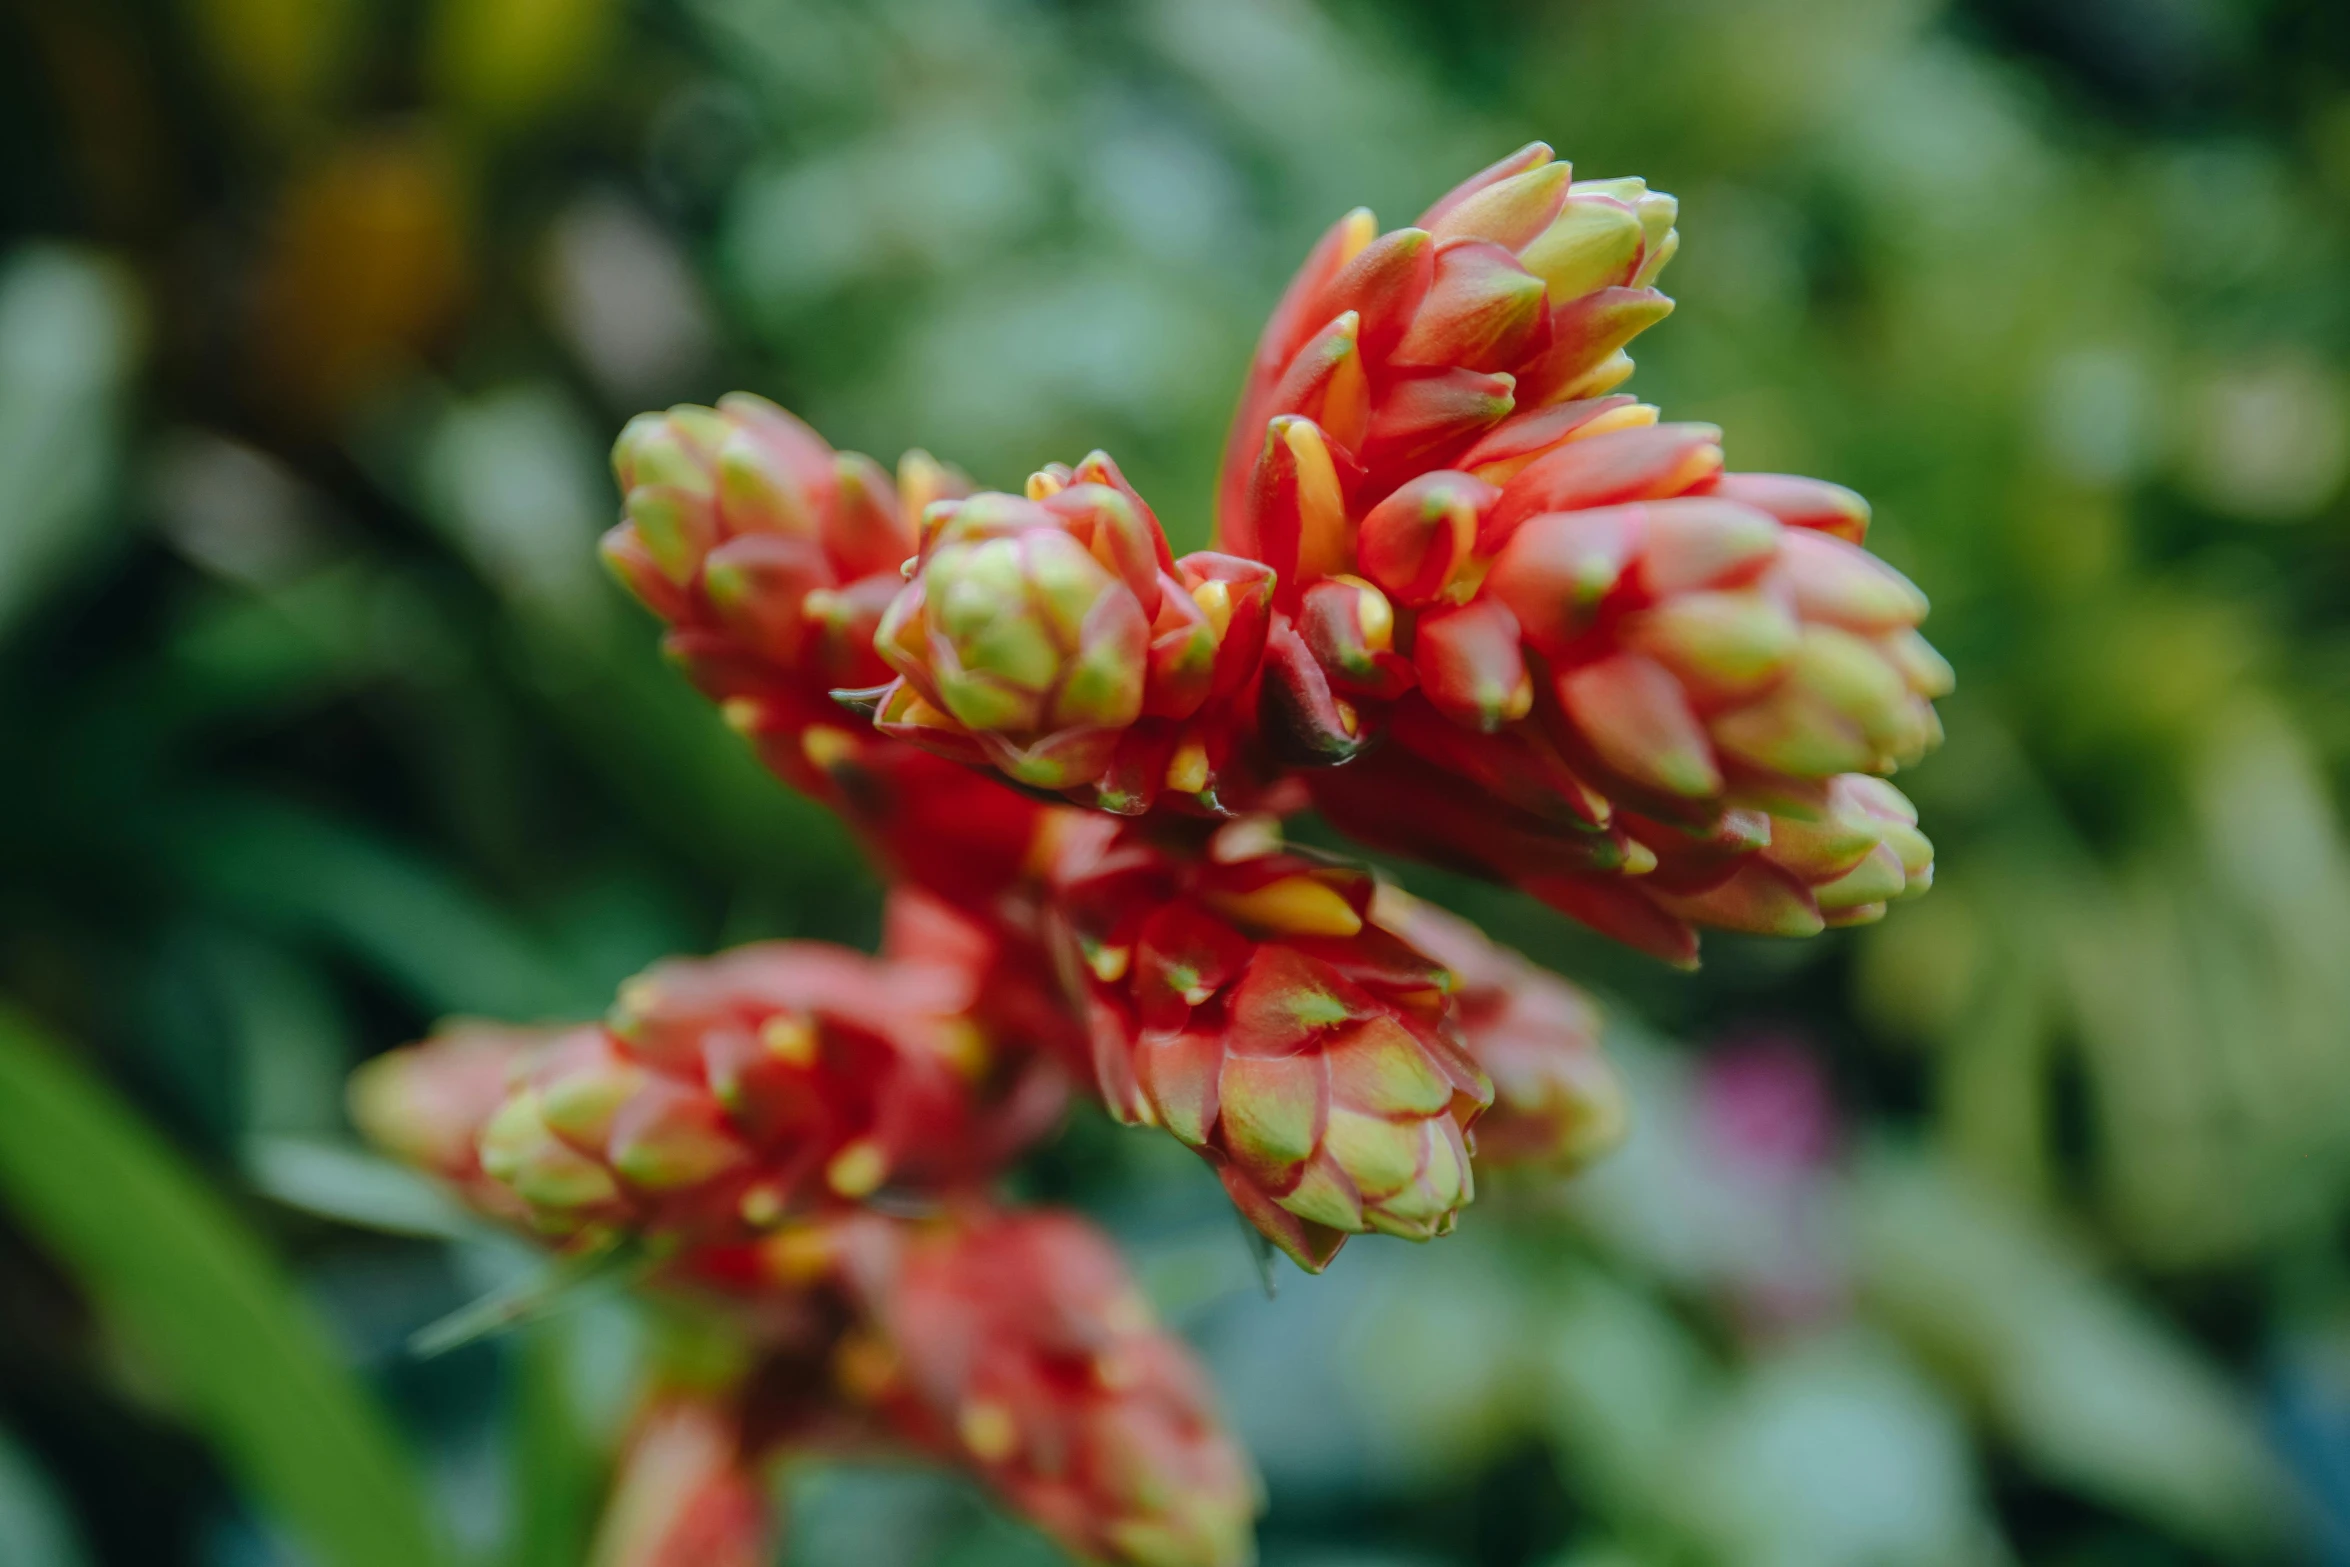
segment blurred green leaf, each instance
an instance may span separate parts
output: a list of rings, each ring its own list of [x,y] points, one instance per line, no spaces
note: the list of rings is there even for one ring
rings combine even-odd
[[[275,1260],[194,1171],[20,1017],[0,1010],[0,1189],[19,1221],[54,1254],[165,1375],[191,1420],[233,1472],[329,1567],[426,1567],[445,1559],[408,1460],[367,1392],[355,1381]]]
[[[1945,1567],[1997,1561],[1996,1537],[1981,1517],[1966,1431],[1946,1399],[1881,1333],[1854,1331],[1826,1335],[1767,1356],[1731,1390],[1681,1454],[1679,1500],[1725,1561],[1748,1567]]]
[[[1549,1563],[1547,1567],[1648,1567],[1651,1559],[1611,1542],[1579,1546]]]
[[[9,496],[8,524],[0,529],[0,627],[22,612],[97,538],[106,498],[118,478],[119,402],[138,347],[137,304],[130,279],[119,267],[88,252],[42,244],[18,249],[0,267],[0,492]]]
[[[1880,1152],[1864,1165],[1853,1185],[1855,1243],[1863,1286],[1884,1318],[1970,1389],[2035,1469],[2115,1505],[2160,1520],[2187,1537],[2232,1554],[2273,1546],[2293,1533],[2292,1493],[2244,1398],[2180,1334],[2090,1267],[2032,1212],[1966,1186],[1921,1157]]]
[[[0,1561],[12,1567],[86,1567],[90,1560],[68,1513],[33,1459],[0,1431]]]
[[[517,1333],[516,1391],[510,1414],[509,1452],[514,1484],[511,1532],[504,1555],[505,1567],[572,1567],[584,1560],[601,1506],[607,1463],[572,1381],[570,1359],[576,1350],[569,1335],[572,1323],[540,1321]]]
[[[248,1139],[243,1150],[246,1172],[257,1189],[280,1202],[340,1222],[390,1233],[453,1240],[485,1227],[443,1191],[413,1171],[374,1154],[329,1140],[287,1135],[259,1135]]]
[[[498,1288],[417,1330],[410,1338],[410,1352],[420,1358],[433,1358],[480,1340],[614,1294],[643,1280],[655,1262],[643,1249],[623,1242],[590,1247],[550,1258],[532,1272]]]
[[[1657,1300],[1598,1270],[1577,1270],[1545,1317],[1543,1339],[1553,1438],[1591,1494],[1616,1517],[1660,1511],[1677,1489],[1684,1440],[1699,1414],[1718,1396],[1721,1370],[1690,1331]]]
[[[1064,1567],[1069,1558],[1033,1527],[1004,1516],[968,1481],[929,1466],[840,1461],[815,1461],[789,1466],[782,1476],[788,1532],[783,1559],[788,1567],[827,1567],[852,1561],[860,1567]]]
[[[447,531],[476,567],[525,616],[548,620],[570,633],[598,630],[616,609],[596,553],[597,535],[611,523],[615,499],[596,425],[562,390],[544,383],[523,383],[447,407],[434,422],[419,459],[426,515]]]
[[[394,982],[428,1010],[532,1019],[597,1011],[612,979],[567,976],[531,936],[443,869],[364,830],[285,803],[228,798],[202,805],[183,842],[190,867],[224,898],[264,921],[297,933],[315,933],[336,940]]]

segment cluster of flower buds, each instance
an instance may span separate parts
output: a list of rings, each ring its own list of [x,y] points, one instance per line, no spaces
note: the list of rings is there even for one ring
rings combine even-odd
[[[1205,551],[1175,560],[1155,516],[1106,455],[1097,452],[1073,469],[1057,464],[1032,476],[1025,497],[988,493],[938,503],[926,512],[912,576],[880,622],[874,646],[899,678],[876,691],[842,694],[870,709],[876,730],[958,760],[994,767],[1019,784],[1123,815],[1143,814],[1166,798],[1218,816],[1255,793],[1234,710],[1261,661],[1274,578],[1261,563]]]
[[[749,395],[639,417],[614,450],[625,513],[604,548],[620,579],[669,626],[668,648],[775,773],[843,814],[894,883],[882,957],[787,942],[661,965],[628,984],[602,1024],[531,1032],[467,1025],[369,1066],[353,1091],[361,1125],[489,1213],[573,1246],[637,1240],[668,1284],[717,1292],[782,1379],[744,1383],[731,1428],[696,1406],[654,1404],[630,1469],[675,1477],[628,1564],[746,1553],[744,1466],[774,1442],[814,1443],[851,1413],[971,1468],[1078,1553],[1152,1567],[1239,1567],[1256,1490],[1180,1345],[1152,1327],[1108,1243],[1071,1217],[991,1208],[988,1184],[1050,1127],[1072,1082],[1125,1123],[1163,1129],[1213,1165],[1242,1215],[1309,1271],[1363,1231],[1423,1240],[1452,1229],[1484,1163],[1577,1169],[1620,1136],[1627,1110],[1579,991],[1355,865],[1284,844],[1278,819],[1308,806],[1364,842],[1512,885],[1645,952],[1693,963],[1699,926],[1794,935],[1870,919],[1930,882],[1933,850],[1887,775],[1932,747],[1951,671],[1919,635],[1923,595],[1865,549],[1867,504],[1822,480],[1726,472],[1719,434],[1619,394],[1630,340],[1672,308],[1653,284],[1677,245],[1675,201],[1635,180],[1579,181],[1539,143],[1474,176],[1401,231],[1350,213],[1319,244],[1273,314],[1244,389],[1216,498],[1216,548],[1176,558],[1153,511],[1105,454],[1039,470],[1019,494],[986,492],[917,451],[892,475]]]
[[[1253,1469],[1216,1417],[1205,1379],[1185,1345],[1159,1328],[1109,1239],[1074,1214],[978,1211],[919,1225],[868,1219],[837,1228],[829,1249],[862,1314],[862,1327],[841,1345],[841,1382],[852,1395],[880,1410],[901,1438],[970,1467],[1080,1559],[1131,1562],[1147,1567],[1241,1567],[1253,1559],[1252,1523],[1261,1501]]]
[[[604,1022],[524,1036],[445,1036],[371,1062],[353,1088],[359,1121],[378,1141],[553,1236],[624,1235],[669,1249],[756,1233],[813,1207],[863,1200],[888,1185],[935,1193],[972,1187],[1058,1119],[1066,1080],[1058,1064],[1019,1038],[992,1038],[976,1019],[970,978],[936,961],[890,963],[819,943],[767,943],[704,960],[667,960],[627,983]],[[470,1148],[436,1146],[434,1127],[475,1126]],[[485,1098],[495,1043],[497,1097]],[[462,1096],[464,1118],[446,1112]]]
[[[1634,179],[1573,182],[1570,167],[1537,142],[1471,177],[1428,209],[1416,226],[1380,234],[1368,209],[1348,213],[1323,237],[1277,306],[1262,337],[1234,425],[1219,496],[1218,525],[1225,547],[1272,565],[1287,581],[1290,604],[1306,580],[1345,571],[1346,506],[1353,493],[1383,494],[1413,475],[1446,467],[1515,410],[1539,410],[1598,397],[1632,373],[1624,345],[1670,312],[1673,303],[1651,286],[1678,245],[1675,200]]]
[[[1066,969],[1085,994],[1098,1083],[1111,1114],[1128,1123],[1161,1126],[1211,1161],[1241,1212],[1300,1265],[1318,1272],[1350,1234],[1374,1230],[1420,1240],[1448,1232],[1473,1193],[1469,1136],[1493,1089],[1461,1039],[1445,968],[1378,923],[1380,884],[1362,869],[1282,847],[1270,818],[1242,818],[1209,834],[1157,832],[1144,825],[1083,845],[1054,870],[1054,936]]]
[[[1309,587],[1301,614],[1317,672],[1364,710],[1363,646],[1401,669],[1382,712],[1386,747],[1357,767],[1313,774],[1315,801],[1341,826],[1367,840],[1513,882],[1608,933],[1673,960],[1693,961],[1697,924],[1792,936],[1873,917],[1930,882],[1931,852],[1906,801],[1878,776],[1918,759],[1940,736],[1930,698],[1948,691],[1950,670],[1916,632],[1925,600],[1905,579],[1830,527],[1857,533],[1858,501],[1818,481],[1723,474],[1710,427],[1644,426],[1567,442],[1497,487],[1463,471],[1423,475],[1372,510],[1358,536],[1364,578],[1329,579]],[[1448,555],[1440,571],[1412,553],[1433,536]]]
[[[1418,226],[1375,238],[1367,213],[1340,222],[1301,273],[1266,333],[1227,455],[1218,523],[1222,547],[1266,561],[1280,573],[1258,719],[1276,754],[1299,764],[1318,807],[1365,841],[1517,884],[1603,931],[1673,961],[1695,961],[1697,925],[1796,935],[1867,918],[1928,881],[1931,853],[1900,796],[1864,779],[1915,761],[1940,738],[1931,700],[1949,690],[1950,669],[1917,633],[1924,596],[1862,547],[1869,510],[1856,494],[1815,479],[1726,473],[1716,429],[1657,423],[1657,409],[1607,391],[1630,369],[1621,347],[1669,306],[1649,285],[1671,247],[1672,201],[1633,182],[1575,183],[1539,144],[1481,173],[1437,203]]]
[[[614,470],[624,497],[624,520],[604,540],[604,556],[636,595],[677,629],[693,655],[695,634],[765,662],[821,713],[825,691],[880,678],[872,635],[900,583],[899,568],[915,545],[907,504],[916,516],[933,498],[966,492],[969,483],[917,451],[906,454],[895,480],[869,457],[836,452],[799,420],[765,399],[737,392],[710,408],[687,405],[639,416],[626,426],[613,449]]]
[[[1040,818],[1038,805],[1009,790],[976,787],[968,771],[925,751],[886,742],[831,701],[832,690],[873,685],[890,675],[874,643],[882,617],[903,586],[902,568],[916,546],[916,523],[932,504],[969,493],[969,480],[918,450],[904,454],[895,477],[861,453],[836,452],[802,422],[764,398],[736,392],[713,408],[685,405],[632,419],[615,444],[612,463],[624,500],[622,521],[603,540],[603,554],[624,585],[671,627],[667,649],[779,777],[843,814],[892,873],[966,904],[982,905],[1014,882]]]
[[[1080,1556],[1154,1567],[1245,1567],[1258,1497],[1252,1469],[1216,1416],[1201,1373],[1182,1343],[1158,1329],[1109,1240],[1073,1214],[992,1209],[962,1180],[921,1188],[930,1216],[905,1218],[864,1205],[893,1147],[908,1171],[940,1172],[974,1156],[919,1078],[904,1103],[933,1111],[929,1124],[878,1103],[872,1078],[875,1042],[971,982],[972,969],[941,960],[966,943],[935,907],[892,914],[892,937],[924,947],[890,967],[827,949],[748,948],[701,965],[665,964],[650,975],[662,992],[622,1003],[630,1023],[606,1040],[650,1053],[619,1065],[581,1061],[598,1030],[453,1029],[371,1063],[353,1083],[354,1116],[381,1146],[449,1183],[483,1214],[580,1242],[630,1225],[665,1258],[656,1281],[736,1308],[750,1342],[749,1371],[722,1390],[668,1390],[649,1401],[626,1445],[595,1560],[617,1567],[765,1561],[767,1527],[758,1470],[767,1452],[820,1439],[858,1448],[881,1436],[965,1466]],[[602,1101],[602,1135],[563,1140],[590,1101]],[[996,1151],[1009,1152],[1047,1124],[1030,1116]],[[979,1041],[947,1047],[964,1074]],[[712,1073],[753,1089],[721,1094]],[[819,1186],[813,1201],[796,1200],[794,1184]]]
[[[608,1567],[726,1567],[766,1560],[768,1528],[759,1471],[770,1452],[820,1439],[859,1449],[885,1438],[967,1468],[1080,1557],[1155,1567],[1246,1567],[1259,1495],[1251,1465],[1217,1418],[1205,1380],[1186,1347],[1158,1327],[1108,1238],[1071,1213],[997,1210],[964,1190],[915,1219],[830,1201],[752,1226],[727,1223],[671,1232],[660,1285],[737,1308],[750,1345],[744,1369],[720,1389],[666,1389],[647,1403],[626,1443],[594,1558]],[[539,1228],[576,1225],[580,1204],[539,1204],[483,1171],[544,1066],[548,1043],[579,1036],[458,1028],[374,1062],[353,1085],[356,1116],[382,1146],[447,1181],[486,1215]],[[703,1214],[750,1187],[705,1163]],[[613,1188],[609,1159],[570,1166],[579,1185]],[[899,986],[927,984],[919,959],[890,979]],[[838,1156],[824,1172],[840,1197]]]

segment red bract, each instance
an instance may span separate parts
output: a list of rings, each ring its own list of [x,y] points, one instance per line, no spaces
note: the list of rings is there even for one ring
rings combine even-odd
[[[742,1451],[737,1413],[723,1401],[674,1391],[657,1399],[639,1418],[623,1452],[592,1557],[598,1567],[762,1567],[772,1560],[773,1548],[763,1490],[753,1459]]]
[[[1370,509],[1356,536],[1362,576],[1334,575],[1305,589],[1297,612],[1310,660],[1265,700],[1299,690],[1345,714],[1352,749],[1383,733],[1385,752],[1367,764],[1308,775],[1318,804],[1346,829],[1371,841],[1510,880],[1611,934],[1678,961],[1695,957],[1695,924],[1797,935],[1901,893],[1909,877],[1854,899],[1832,887],[1885,840],[1845,829],[1907,813],[1886,785],[1861,812],[1844,777],[1889,772],[1920,757],[1941,734],[1929,700],[1949,689],[1949,669],[1915,631],[1925,601],[1905,579],[1826,527],[1854,519],[1833,488],[1786,479],[1723,481],[1711,427],[1631,425],[1589,434],[1605,417],[1579,423],[1521,466],[1507,427],[1464,456],[1477,470],[1422,474]]]
[[[1249,1462],[1218,1422],[1204,1377],[1184,1345],[1158,1328],[1109,1240],[1073,1214],[973,1212],[933,1226],[857,1224],[841,1237],[846,1277],[868,1315],[868,1336],[847,1346],[846,1377],[909,1440],[975,1469],[1019,1510],[1080,1556],[1166,1567],[1240,1567],[1253,1560],[1251,1528],[1259,1490]]]
[[[1931,860],[1921,838],[1897,856],[1910,871],[1896,882],[1873,876],[1861,898],[1836,885],[1887,839],[1872,823],[1916,820],[1890,786],[1863,780],[1915,760],[1940,737],[1930,698],[1948,690],[1949,670],[1915,632],[1925,601],[1907,581],[1848,541],[1808,525],[1849,511],[1798,504],[1798,480],[1740,490],[1804,520],[1801,526],[1712,492],[1719,459],[1710,427],[1645,426],[1567,440],[1496,486],[1467,471],[1422,475],[1373,510],[1359,533],[1364,568],[1382,581],[1337,576],[1309,587],[1299,609],[1316,675],[1355,712],[1359,732],[1384,727],[1385,749],[1363,765],[1309,775],[1317,804],[1357,837],[1514,882],[1617,937],[1678,961],[1694,958],[1696,924],[1800,936],[1900,895]],[[1372,627],[1359,649],[1316,627]]]
[[[1300,1265],[1318,1272],[1350,1234],[1373,1229],[1418,1240],[1447,1232],[1473,1194],[1468,1135],[1493,1090],[1462,1045],[1443,967],[1376,922],[1377,882],[1362,869],[1281,849],[1269,819],[1257,818],[1186,839],[1135,828],[1071,856],[1054,874],[1054,933],[1066,967],[1085,992],[1099,1084],[1112,1114],[1130,1123],[1162,1126],[1209,1159],[1244,1215]]]
[[[1090,1054],[1081,1020],[1067,1002],[1060,977],[1043,945],[1001,920],[980,920],[918,890],[900,887],[891,891],[884,910],[881,954],[898,972],[915,977],[924,995],[935,995],[942,1012],[1013,1062],[1029,1053],[1067,1064],[1079,1081],[1091,1082]],[[1063,1083],[1058,1074],[1030,1072],[1025,1090],[1038,1102],[1038,1113],[1028,1117],[1039,1134],[1061,1106]]]

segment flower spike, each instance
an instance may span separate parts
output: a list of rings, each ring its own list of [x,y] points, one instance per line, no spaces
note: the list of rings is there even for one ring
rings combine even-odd
[[[463,1022],[367,1065],[352,1083],[353,1120],[484,1213],[587,1258],[626,1253],[646,1289],[691,1297],[727,1353],[663,1372],[628,1445],[598,1558],[610,1567],[758,1560],[767,1544],[758,1470],[781,1449],[908,1449],[958,1463],[1080,1557],[1144,1567],[1247,1567],[1260,1490],[1182,1345],[1156,1327],[1108,1242],[1071,1215],[997,1209],[991,1187],[1053,1126],[1071,1089],[1197,1152],[1259,1233],[1311,1272],[1361,1232],[1424,1240],[1450,1232],[1494,1165],[1575,1171],[1620,1139],[1629,1111],[1582,992],[1355,864],[1283,843],[1280,818],[1307,808],[1366,843],[1508,884],[1668,963],[1695,964],[1701,927],[1796,936],[1871,920],[1931,885],[1934,851],[1889,775],[1932,749],[1952,671],[1920,635],[1925,596],[1866,548],[1868,504],[1825,480],[1727,470],[1722,435],[1622,393],[1632,340],[1672,309],[1655,284],[1678,245],[1676,201],[1635,179],[1582,180],[1537,142],[1472,175],[1402,230],[1352,211],[1325,233],[1273,312],[1248,373],[1215,490],[1215,549],[1176,558],[1152,508],[1105,453],[1041,467],[1015,494],[984,491],[919,449],[888,470],[747,394],[632,419],[612,453],[624,509],[603,550],[622,583],[667,624],[667,650],[774,772],[845,817],[892,881],[880,957],[793,941],[662,963],[626,984],[601,1022],[533,1030]]]

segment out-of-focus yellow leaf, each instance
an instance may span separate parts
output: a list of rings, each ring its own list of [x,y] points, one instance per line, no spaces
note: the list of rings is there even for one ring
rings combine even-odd
[[[457,156],[429,127],[396,127],[353,135],[317,158],[282,194],[267,255],[258,270],[252,372],[262,404],[297,427],[332,430],[343,416],[426,356],[451,326],[472,285],[469,197]]]
[[[364,19],[362,0],[186,0],[192,28],[210,55],[222,98],[236,112],[266,128],[279,129],[322,108],[341,84],[351,59],[357,24]]]
[[[500,125],[517,124],[539,115],[588,85],[611,45],[615,7],[611,0],[440,0],[432,9],[428,42],[429,67],[439,93],[481,120]]]

